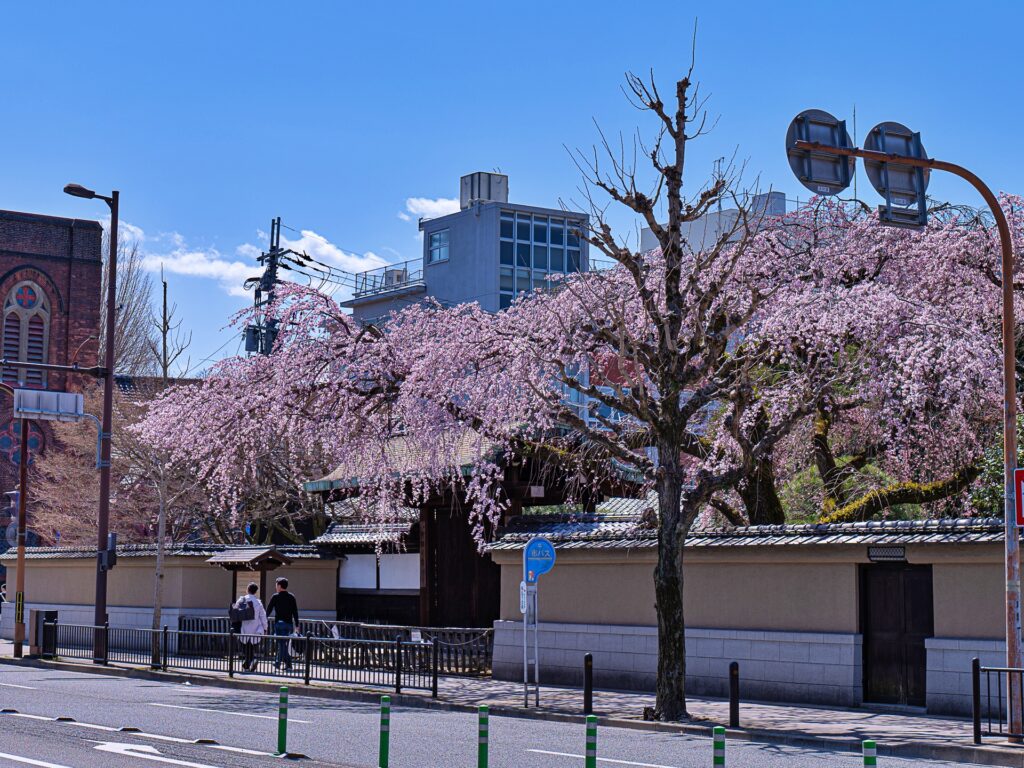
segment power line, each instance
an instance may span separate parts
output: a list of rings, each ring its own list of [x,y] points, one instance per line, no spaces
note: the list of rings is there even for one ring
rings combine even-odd
[[[209,356],[199,361],[188,369],[181,377],[185,378],[205,362],[216,361],[220,359],[217,356],[230,342],[236,339],[235,335],[233,333],[222,345]],[[241,338],[239,335],[238,340],[239,346],[241,343]]]

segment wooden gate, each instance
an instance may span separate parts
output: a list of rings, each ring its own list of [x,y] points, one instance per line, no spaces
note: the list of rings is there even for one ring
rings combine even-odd
[[[912,565],[904,563],[887,563],[861,566],[861,626],[863,637],[863,690],[865,702],[917,706],[925,706],[926,684],[926,662],[925,639],[933,635],[932,569],[930,565]]]

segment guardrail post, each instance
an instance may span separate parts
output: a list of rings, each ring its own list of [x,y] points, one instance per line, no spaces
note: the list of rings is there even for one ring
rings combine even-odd
[[[738,662],[734,661],[729,664],[729,727],[734,728],[739,728],[739,666]]]
[[[228,643],[228,672],[229,678],[234,676],[234,665],[236,646],[234,629],[229,632]]]
[[[481,704],[478,708],[478,768],[488,768],[488,751],[489,747],[488,743],[489,731],[489,707]]]
[[[431,651],[432,657],[432,697],[437,699],[438,693],[439,667],[439,641],[436,636],[432,638],[432,647]]]
[[[102,665],[109,665],[109,620],[104,622],[102,629],[103,631],[103,650]]]
[[[597,718],[593,715],[586,715],[586,722],[585,764],[585,768],[597,768]]]
[[[715,726],[713,729],[713,764],[714,768],[724,768],[725,764],[725,728],[721,726]]]
[[[378,768],[388,768],[389,764],[389,744],[390,722],[390,696],[385,695],[381,697],[380,710],[380,722],[379,753]]]
[[[395,690],[396,694],[401,693],[402,673],[402,640],[400,635],[395,638],[395,654],[396,658],[395,663]]]
[[[972,687],[972,708],[973,730],[973,740],[974,744],[981,744],[981,716],[980,693],[980,658],[974,657],[971,663]]]
[[[288,688],[283,685],[280,689],[278,731],[277,755],[285,755],[287,752],[287,720],[288,698]]]
[[[162,665],[163,671],[167,671],[168,665],[169,635],[168,626],[163,624],[162,631]]]
[[[591,653],[584,654],[584,684],[583,715],[589,715],[593,714],[593,658]]]
[[[877,764],[877,757],[876,742],[873,740],[865,740],[862,742],[863,758],[863,764],[865,768],[874,768]]]
[[[310,684],[311,674],[312,652],[312,635],[308,630],[305,634],[305,659],[304,684],[308,686]]]

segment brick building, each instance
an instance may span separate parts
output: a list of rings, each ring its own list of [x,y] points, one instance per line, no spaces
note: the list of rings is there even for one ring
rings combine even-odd
[[[102,264],[101,253],[102,229],[99,222],[0,210],[0,342],[4,359],[59,364],[79,363],[92,366],[97,362]],[[16,487],[20,445],[20,422],[11,418],[12,406],[10,395],[0,387],[0,495]],[[74,390],[82,386],[77,377],[10,366],[0,369],[0,379],[6,386]],[[49,433],[44,425],[33,424],[30,434],[30,453],[45,450]],[[10,521],[7,497],[0,497],[0,551],[6,548]]]

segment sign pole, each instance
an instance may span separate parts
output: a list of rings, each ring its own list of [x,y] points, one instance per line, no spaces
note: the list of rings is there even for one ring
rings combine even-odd
[[[528,643],[528,629],[530,618],[530,608],[529,595],[527,591],[527,586],[524,581],[521,585],[522,594],[521,607],[523,615],[523,674],[524,696],[524,708],[528,708],[529,704],[529,670]]]
[[[539,708],[539,643],[538,639],[539,633],[539,618],[538,591],[535,589],[533,597],[534,607],[534,654],[535,658],[534,669],[535,699],[535,706]]]
[[[532,660],[534,675],[535,706],[539,706],[539,630],[538,607],[538,581],[540,576],[548,572],[553,568],[556,556],[554,546],[546,538],[534,537],[527,542],[523,552],[523,580],[520,586],[520,609],[523,614],[523,661],[524,707],[529,708],[529,671]],[[533,628],[533,660],[529,656],[529,630],[531,623]]]

